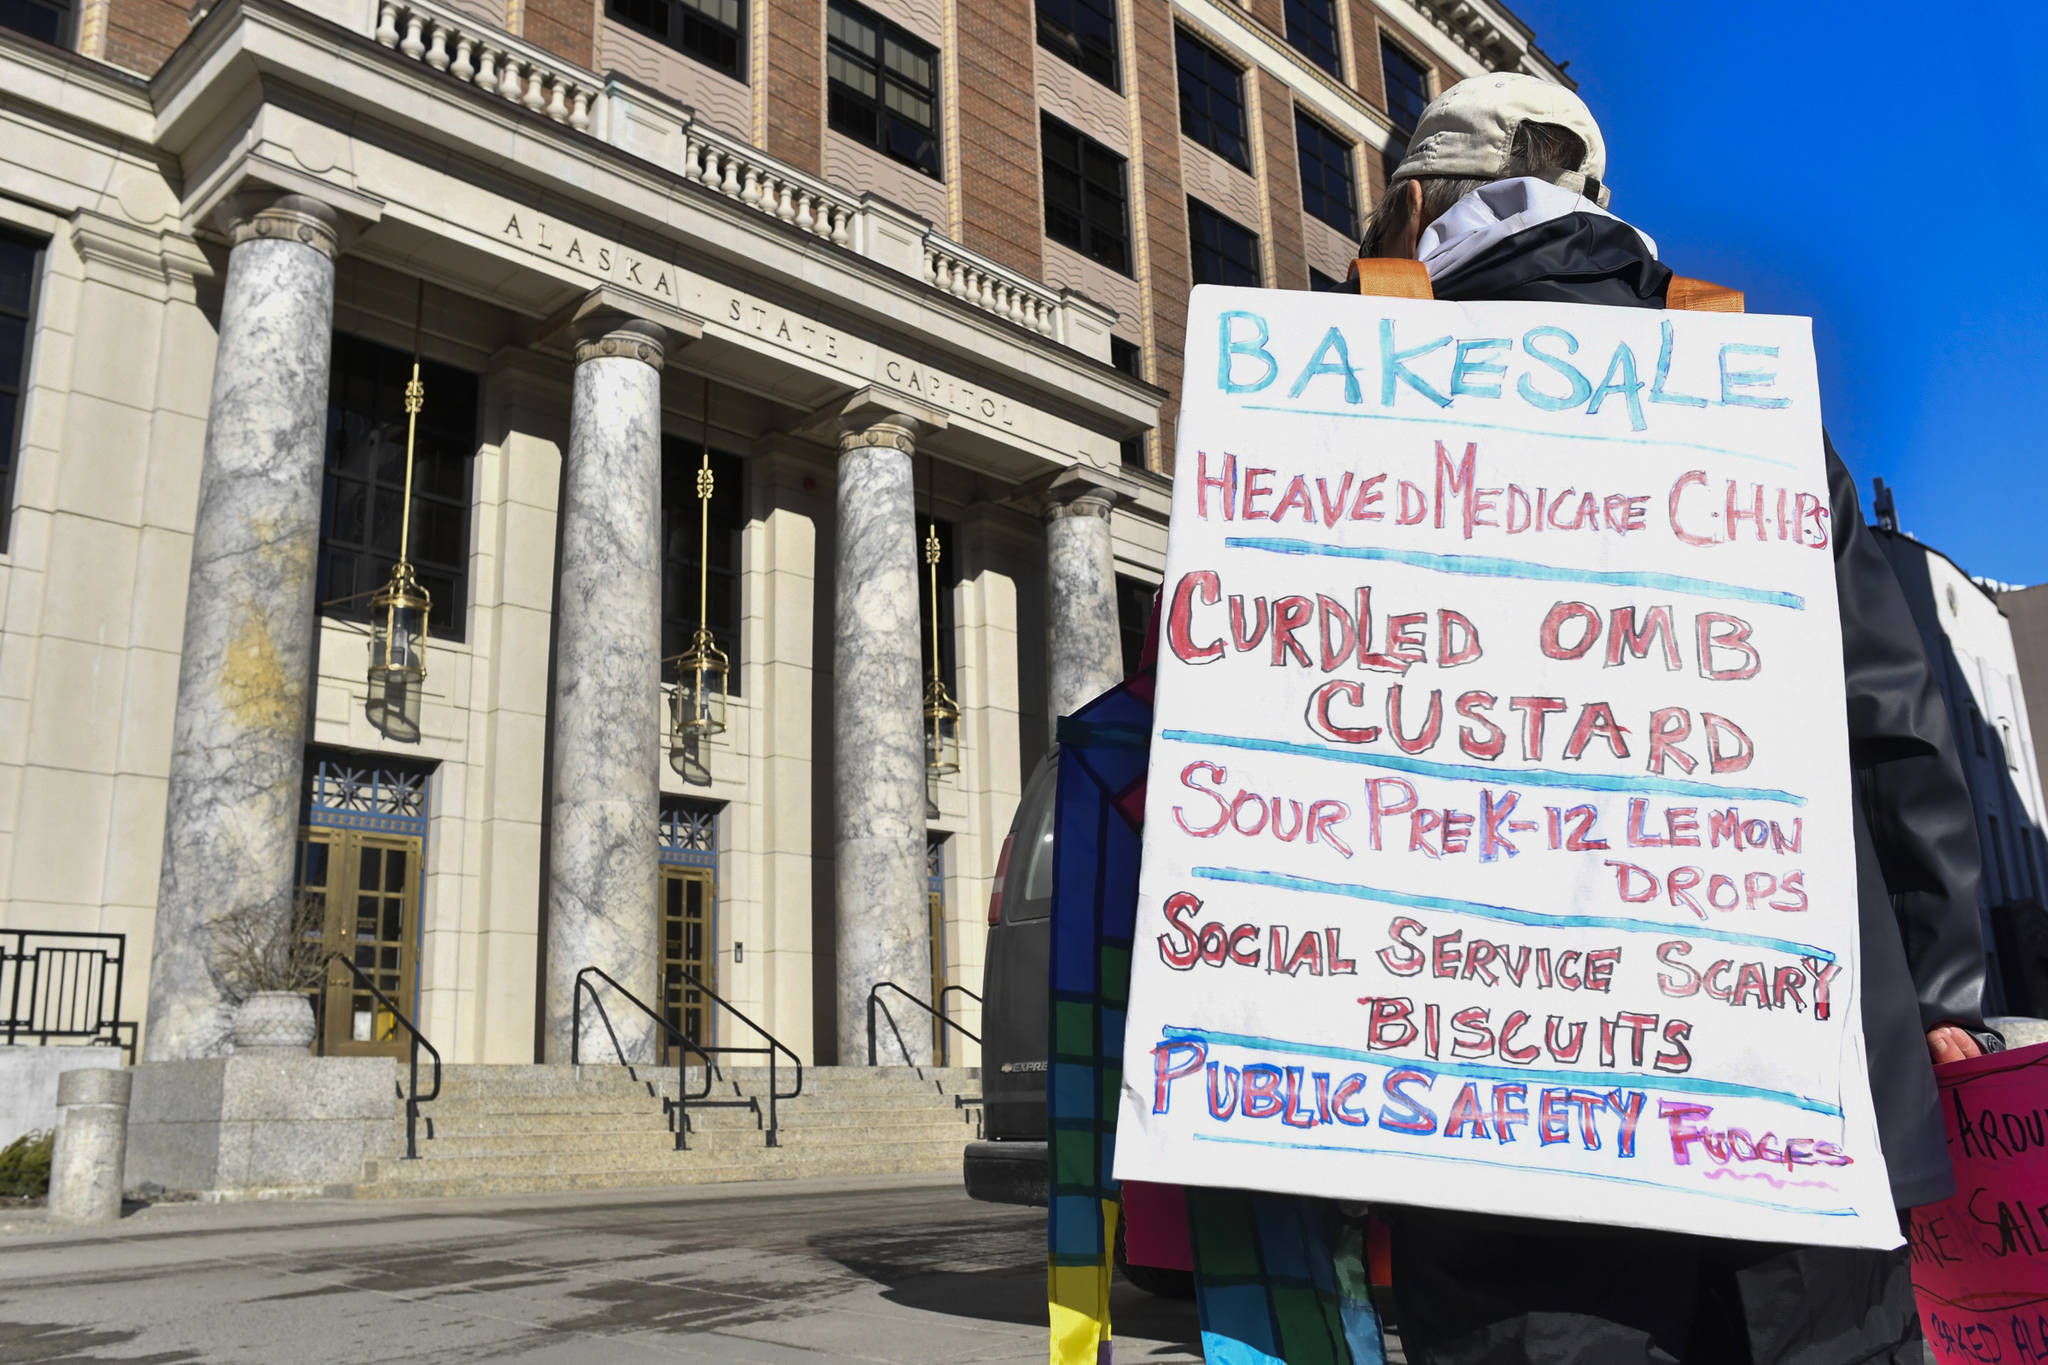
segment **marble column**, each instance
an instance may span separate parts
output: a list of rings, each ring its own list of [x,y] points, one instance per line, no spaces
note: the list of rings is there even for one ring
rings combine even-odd
[[[1046,504],[1046,589],[1049,674],[1048,703],[1053,725],[1123,679],[1110,517],[1117,496],[1112,490],[1080,482],[1063,488],[1056,485]]]
[[[661,744],[659,527],[662,330],[654,324],[602,312],[577,328],[570,432],[558,529],[559,583],[556,599],[549,825],[550,868],[545,981],[544,1061],[570,1060],[578,972],[596,966],[653,1008],[659,1008],[658,811]],[[628,1060],[653,1060],[656,1028],[651,1019],[599,982],[599,998]],[[582,1053],[586,1060],[615,1061],[611,1042],[585,994]]]
[[[931,979],[925,866],[926,774],[923,730],[918,568],[912,476],[917,420],[897,413],[841,434],[837,481],[833,710],[835,797],[835,892],[837,971],[837,1039],[841,1065],[866,1063],[866,1001],[871,985],[887,979],[922,998]],[[913,1062],[929,1061],[931,1039],[928,1018],[905,1019],[898,1003],[899,1027]],[[901,1063],[893,1037],[885,1037],[877,1060]]]
[[[313,639],[314,593],[334,301],[336,218],[329,208],[298,195],[252,202],[232,230],[199,492],[174,722],[161,876],[155,917],[144,1055],[149,1060],[179,1060],[224,1052],[232,1003],[217,970],[212,928],[226,914],[288,917],[292,901]]]

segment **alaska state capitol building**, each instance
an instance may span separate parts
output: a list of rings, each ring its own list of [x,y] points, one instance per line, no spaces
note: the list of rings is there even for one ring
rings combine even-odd
[[[119,957],[118,1017],[139,1026],[141,1056],[181,1059],[220,1050],[226,1021],[217,928],[225,916],[314,916],[452,1062],[559,1060],[576,973],[596,966],[702,1037],[720,1026],[678,982],[683,968],[815,1061],[860,1060],[861,1005],[872,984],[978,988],[990,881],[1022,786],[1060,715],[1115,682],[1162,571],[1185,300],[1195,282],[1304,287],[1342,277],[1361,223],[1422,104],[1450,82],[1488,69],[1563,78],[1527,28],[1492,0],[0,0],[0,948],[70,932]],[[340,991],[319,1023],[329,1052],[397,1050],[402,1044],[369,994]]]

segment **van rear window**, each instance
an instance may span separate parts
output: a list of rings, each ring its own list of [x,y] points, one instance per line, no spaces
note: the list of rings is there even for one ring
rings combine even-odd
[[[1046,769],[1043,779],[1027,797],[1027,806],[1019,823],[1012,853],[1011,884],[1020,888],[1014,900],[1005,890],[1006,917],[1013,923],[1049,918],[1053,879],[1055,769]]]

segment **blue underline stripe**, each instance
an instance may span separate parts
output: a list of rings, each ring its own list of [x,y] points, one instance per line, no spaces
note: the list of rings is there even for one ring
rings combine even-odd
[[[1435,1061],[1322,1044],[1302,1043],[1256,1035],[1171,1025],[1161,1028],[1162,1038],[1364,1063],[1388,1069],[1406,1069],[1509,1082],[1532,1081],[1600,1089],[1635,1088],[1779,1102],[1839,1119],[1843,1115],[1840,1106],[1792,1092],[1699,1077],[1633,1073],[1541,1070],[1455,1061]]]
[[[1804,610],[1806,601],[1801,595],[1661,572],[1622,570],[1589,570],[1500,557],[1439,553],[1390,547],[1335,545],[1295,538],[1265,537],[1226,537],[1225,546],[1296,556],[1320,556],[1390,562],[1454,575],[1643,588]]]
[[[1371,411],[1348,411],[1269,404],[1245,403],[1242,409],[1299,415],[1490,430],[1576,442],[1595,442],[1693,450],[1736,457],[1788,469],[1798,469],[1796,462],[1758,454],[1752,451],[1695,442],[1638,436],[1551,431],[1467,419],[1454,414],[1410,415]]]
[[[1332,1152],[1351,1156],[1446,1161],[1465,1166],[1482,1166],[1527,1175],[1554,1175],[1650,1188],[1661,1192],[1694,1195],[1750,1205],[1777,1212],[1833,1217],[1854,1217],[1856,1210],[1848,1208],[1813,1208],[1760,1199],[1731,1192],[1705,1188],[1691,1189],[1644,1178],[1584,1171],[1558,1170],[1467,1156],[1461,1153],[1410,1151],[1376,1148],[1364,1148],[1198,1132],[1191,1136],[1198,1141]]]
[[[1649,775],[1577,773],[1546,769],[1500,769],[1468,764],[1450,764],[1400,755],[1372,753],[1318,744],[1178,729],[1161,730],[1160,737],[1172,741],[1331,760],[1444,779],[1486,782],[1502,786],[1521,786],[1700,797],[1708,800],[1765,801],[1805,806],[1805,797],[1778,789],[1734,786]]]
[[[1466,915],[1525,926],[1548,928],[1597,928],[1624,932],[1657,933],[1669,938],[1699,939],[1767,949],[1832,963],[1836,955],[1828,949],[1787,939],[1702,926],[1620,916],[1556,915],[1458,899],[1384,889],[1353,883],[1337,883],[1290,874],[1236,868],[1194,867],[1191,873],[1201,879],[1263,886],[1303,892],[1335,895],[1411,908]]]

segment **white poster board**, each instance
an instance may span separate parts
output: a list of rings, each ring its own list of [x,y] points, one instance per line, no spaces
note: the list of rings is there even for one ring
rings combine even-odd
[[[1868,1091],[1857,1003],[1857,909],[1840,638],[1816,375],[1808,319],[1510,303],[1469,304],[1200,287],[1190,303],[1116,1175],[1799,1243],[1892,1247],[1900,1242]]]

